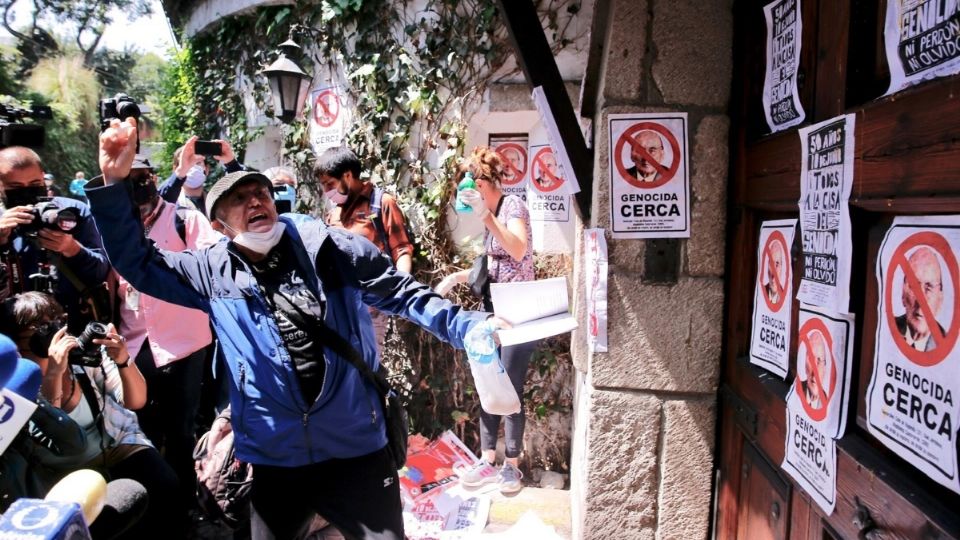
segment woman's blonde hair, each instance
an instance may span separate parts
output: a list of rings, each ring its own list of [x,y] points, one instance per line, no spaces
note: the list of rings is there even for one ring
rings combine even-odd
[[[500,188],[504,170],[504,165],[503,158],[494,150],[487,146],[478,146],[472,152],[460,165],[460,173],[457,180],[461,180],[466,172],[470,172],[475,179],[482,178],[494,182],[497,187]]]

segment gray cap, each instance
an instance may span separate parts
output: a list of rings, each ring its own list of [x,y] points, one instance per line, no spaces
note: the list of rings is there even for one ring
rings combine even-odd
[[[219,180],[214,185],[209,191],[206,196],[206,213],[211,222],[214,220],[214,213],[217,202],[224,196],[228,194],[235,186],[251,181],[257,181],[269,189],[272,188],[272,183],[268,178],[259,172],[247,171],[237,171],[225,175]]]

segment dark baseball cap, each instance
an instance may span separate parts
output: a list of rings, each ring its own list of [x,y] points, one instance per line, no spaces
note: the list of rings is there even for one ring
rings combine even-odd
[[[247,171],[237,171],[225,175],[219,180],[214,185],[209,191],[206,196],[206,213],[211,222],[215,219],[214,214],[216,204],[226,195],[236,187],[251,181],[256,181],[271,190],[272,184],[268,178],[259,172]]]

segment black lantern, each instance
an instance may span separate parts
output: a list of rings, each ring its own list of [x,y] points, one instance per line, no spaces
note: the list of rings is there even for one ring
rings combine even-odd
[[[277,60],[263,71],[269,82],[273,99],[275,116],[285,123],[289,124],[300,115],[303,109],[312,77],[303,72],[301,68],[293,61],[289,59],[288,55],[292,56],[301,49],[291,38],[279,45],[281,51]]]

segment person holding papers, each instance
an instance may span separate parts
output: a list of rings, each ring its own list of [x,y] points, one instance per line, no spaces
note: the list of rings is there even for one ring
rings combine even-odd
[[[477,188],[461,191],[460,198],[485,225],[484,238],[486,265],[486,278],[493,283],[534,281],[534,268],[529,211],[519,196],[502,194],[501,183],[507,173],[501,156],[489,147],[482,146],[475,149],[462,165],[457,181],[468,174],[475,180]],[[478,464],[463,475],[460,480],[468,488],[496,481],[503,493],[518,492],[522,487],[522,475],[517,466],[522,449],[525,420],[523,401],[523,388],[527,370],[538,341],[500,347],[500,357],[521,402],[520,412],[506,417],[505,430],[505,460],[499,471],[495,468],[497,436],[502,417],[480,410],[480,426],[482,458]],[[456,285],[468,281],[471,271],[465,270],[446,276],[434,290],[443,297]],[[484,303],[487,310],[492,310],[488,286],[484,291]]]

